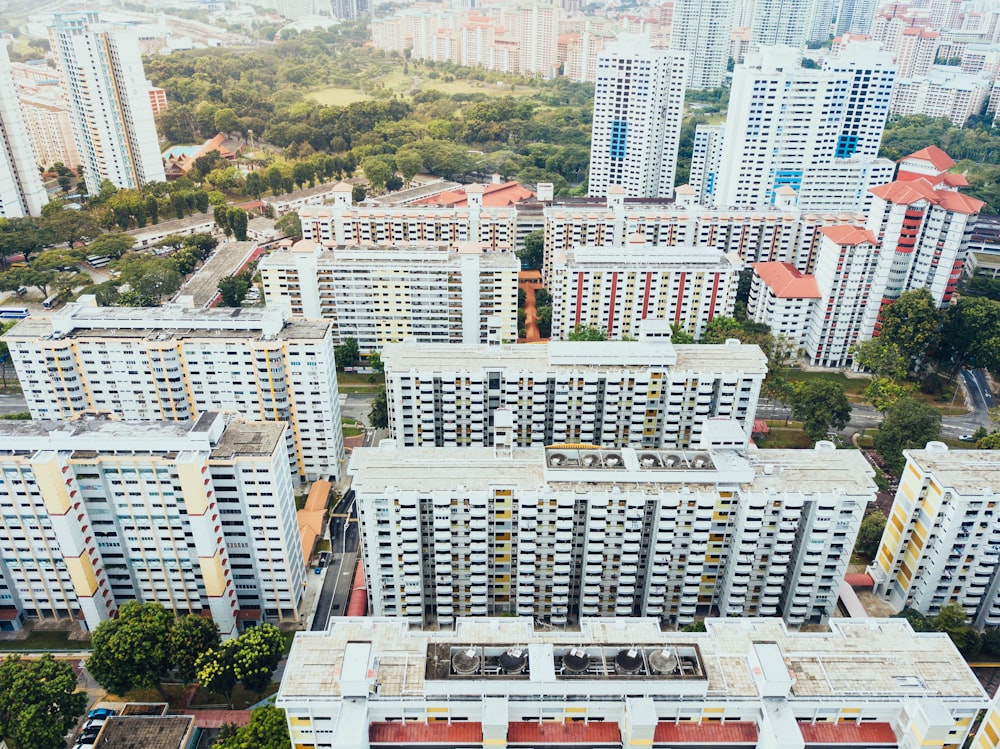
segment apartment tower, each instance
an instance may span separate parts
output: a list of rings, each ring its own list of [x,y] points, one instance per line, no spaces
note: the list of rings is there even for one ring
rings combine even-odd
[[[150,85],[144,74],[137,35],[131,30],[102,22],[97,12],[55,14],[55,23],[49,30],[52,49],[64,79],[75,137],[88,190],[92,194],[98,193],[102,181],[107,180],[120,189],[136,189],[149,182],[166,181],[149,93]]]
[[[5,42],[0,44],[0,218],[11,218],[29,216],[40,216],[42,207],[48,202],[47,193],[43,187],[31,142],[28,135],[12,75],[11,66]]]
[[[687,54],[682,52],[650,48],[649,37],[622,33],[617,41],[607,45],[598,60],[595,92],[589,182],[590,196],[603,197],[614,188],[622,189],[628,197],[670,197],[673,191],[682,118],[687,67]]]

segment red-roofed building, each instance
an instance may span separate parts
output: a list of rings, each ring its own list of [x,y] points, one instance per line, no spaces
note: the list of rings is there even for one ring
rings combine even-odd
[[[523,187],[516,181],[502,183],[496,183],[483,186],[481,205],[487,207],[499,207],[512,206],[529,200],[535,196],[534,192]],[[430,205],[452,207],[468,207],[468,188],[463,188],[446,192],[416,201],[413,205]]]
[[[815,276],[803,274],[788,262],[763,262],[753,264],[753,276],[747,308],[748,315],[755,321],[769,325],[774,334],[784,336],[797,345],[805,345],[807,333],[816,308],[821,298]]]

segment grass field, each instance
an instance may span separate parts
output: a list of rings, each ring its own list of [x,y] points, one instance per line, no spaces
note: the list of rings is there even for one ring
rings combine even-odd
[[[369,100],[371,97],[361,92],[351,88],[337,87],[330,87],[311,92],[305,96],[323,105],[338,106],[345,106],[349,104],[361,101]]]
[[[795,369],[788,369],[787,376],[790,381],[828,381],[842,385],[849,399],[853,401],[860,401],[863,393],[869,383],[869,379],[861,379],[849,378],[838,372],[826,372],[806,371]]]
[[[38,630],[31,633],[25,640],[8,640],[0,641],[0,652],[7,652],[37,650],[87,650],[91,646],[88,640],[75,640],[71,641],[67,638],[70,632],[53,630]]]
[[[795,422],[790,422],[789,426],[785,427],[782,419],[768,422],[770,429],[768,436],[755,440],[759,447],[768,449],[781,448],[812,448],[812,442],[799,427],[791,425]]]

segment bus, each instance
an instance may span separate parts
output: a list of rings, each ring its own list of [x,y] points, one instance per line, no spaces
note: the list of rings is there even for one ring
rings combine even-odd
[[[53,295],[43,300],[43,307],[46,309],[50,309],[58,305],[59,301],[59,295]]]
[[[111,258],[108,256],[103,256],[93,255],[86,258],[88,263],[95,268],[101,268],[106,266],[111,263]]]
[[[31,314],[27,307],[5,306],[0,307],[0,319],[22,319],[27,317]]]

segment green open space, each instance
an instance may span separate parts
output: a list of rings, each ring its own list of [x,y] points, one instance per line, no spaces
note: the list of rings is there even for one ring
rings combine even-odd
[[[807,382],[824,381],[833,382],[842,386],[850,401],[862,401],[862,395],[869,382],[868,378],[849,378],[840,372],[826,371],[807,371],[792,368],[786,371],[788,380],[795,382]]]
[[[345,87],[332,86],[306,93],[307,98],[311,99],[323,105],[336,106],[345,106],[356,102],[368,100],[372,98],[368,95],[353,88]]]
[[[354,419],[347,417],[342,417],[342,421],[343,437],[354,437],[365,433],[364,427]]]
[[[69,640],[70,632],[61,630],[37,630],[30,633],[26,639],[0,641],[0,652],[19,652],[37,650],[86,650],[90,648],[90,640]]]
[[[755,439],[756,444],[762,448],[772,449],[779,448],[808,448],[812,447],[812,442],[796,422],[790,422],[786,425],[783,420],[768,421],[769,433],[765,436]]]

